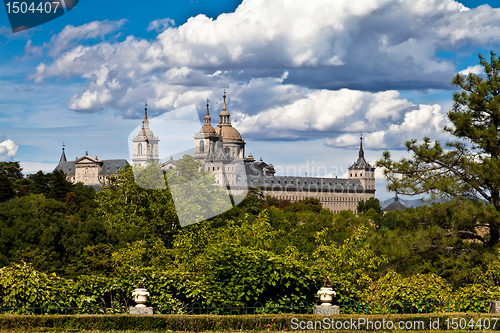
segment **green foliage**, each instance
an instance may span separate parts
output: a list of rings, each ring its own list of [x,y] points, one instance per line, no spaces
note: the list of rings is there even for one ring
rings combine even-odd
[[[207,256],[206,269],[203,280],[207,288],[203,303],[208,304],[212,303],[219,304],[253,304],[257,302],[264,304],[268,302],[283,304],[287,302],[291,304],[298,304],[302,301],[308,300],[310,301],[320,283],[309,268],[298,262],[272,254],[271,252],[258,249],[246,248],[240,248],[227,246],[221,248],[211,249]]]
[[[288,206],[284,207],[284,211],[287,212],[297,212],[295,213],[301,212],[312,211],[310,212],[318,213],[322,210],[322,206],[319,200],[320,199],[314,198],[309,197],[302,200],[295,202],[290,203]]]
[[[189,155],[185,155],[177,163],[175,169],[169,169],[166,173],[169,188],[172,194],[175,198],[175,206],[181,225],[185,226],[211,218],[231,209],[233,207],[230,199],[226,193],[224,188],[220,186],[214,186],[215,178],[213,174],[207,171],[203,170],[201,163]]]
[[[112,241],[108,231],[103,224],[90,218],[82,221],[80,218],[66,215],[66,209],[63,203],[52,199],[47,199],[42,195],[30,195],[20,198],[16,198],[0,206],[0,264],[4,266],[11,262],[23,259],[29,262],[39,269],[60,272],[66,269],[66,265],[71,263],[72,258],[86,246],[95,245]]]
[[[23,305],[33,306],[34,305],[46,305],[51,302],[49,286],[50,286],[50,281],[47,275],[36,271],[26,264],[16,264],[9,267],[4,267],[0,269],[0,299],[4,307],[13,307]]]
[[[5,171],[1,170],[0,171],[0,202],[2,202],[6,201],[14,196],[14,189]]]
[[[444,279],[434,274],[417,274],[404,278],[396,272],[390,270],[386,275],[371,285],[368,292],[368,301],[378,303],[402,303],[406,302],[429,303],[442,303],[450,301],[452,288]]]
[[[170,243],[173,235],[178,228],[178,223],[174,205],[169,190],[151,189],[142,188],[136,184],[132,167],[129,166],[119,171],[118,176],[111,179],[110,185],[102,189],[97,193],[96,200],[97,205],[96,210],[97,217],[112,229],[120,233],[130,231],[135,232],[139,232],[146,237],[160,237],[165,243]],[[154,176],[152,181],[157,181]]]
[[[314,255],[317,267],[321,273],[329,277],[333,283],[333,287],[337,292],[336,299],[340,302],[357,301],[361,300],[362,295],[371,283],[378,267],[389,260],[383,256],[378,256],[370,249],[369,245],[363,243],[367,236],[368,228],[363,226],[356,229],[353,235],[347,239],[339,246],[334,242],[329,244],[327,236],[327,229],[317,233],[318,248]]]
[[[369,198],[367,201],[363,200],[359,201],[357,208],[357,212],[362,214],[366,213],[371,209],[373,209],[375,213],[380,214],[382,214],[382,209],[381,209],[379,200],[376,198]]]

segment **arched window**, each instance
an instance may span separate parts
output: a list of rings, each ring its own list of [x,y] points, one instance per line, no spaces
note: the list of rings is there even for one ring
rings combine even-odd
[[[204,153],[204,141],[200,141],[200,146],[199,144],[200,148],[200,153]]]
[[[142,143],[139,143],[138,148],[138,155],[142,155]]]

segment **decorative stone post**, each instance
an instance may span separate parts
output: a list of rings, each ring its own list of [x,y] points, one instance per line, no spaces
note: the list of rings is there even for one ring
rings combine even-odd
[[[145,287],[144,282],[145,281],[140,281],[138,285],[138,289],[137,287],[132,294],[133,298],[134,296],[134,301],[138,304],[134,307],[130,307],[130,314],[153,314],[153,308],[151,307],[146,307],[147,297],[151,295],[150,294]]]
[[[332,283],[328,277],[323,280],[324,284],[323,286],[317,293],[320,297],[322,304],[318,306],[318,305],[314,307],[313,312],[314,314],[326,316],[331,316],[335,314],[339,314],[340,312],[339,306],[333,306],[330,302],[333,300],[333,296],[337,294],[331,287]]]
[[[500,301],[492,301],[494,302],[490,302],[490,313],[500,313]]]

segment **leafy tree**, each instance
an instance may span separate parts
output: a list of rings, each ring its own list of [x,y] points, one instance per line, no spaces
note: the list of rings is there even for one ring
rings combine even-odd
[[[367,201],[363,200],[359,201],[357,209],[358,213],[362,214],[365,213],[371,209],[374,209],[376,214],[380,214],[383,212],[382,211],[379,200],[376,198],[369,198]]]
[[[457,74],[451,83],[462,88],[453,94],[453,108],[447,114],[452,126],[443,128],[459,140],[447,143],[445,149],[438,140],[433,143],[426,137],[421,145],[414,139],[406,142],[406,147],[413,155],[412,159],[403,159],[398,162],[392,160],[389,152],[384,152],[383,158],[375,163],[379,167],[385,167],[384,172],[389,182],[388,189],[407,195],[429,193],[436,197],[444,196],[454,198],[473,199],[487,202],[492,208],[489,215],[478,221],[477,225],[489,227],[489,245],[498,244],[500,237],[500,99],[500,60],[492,51],[489,63],[480,53],[479,58],[485,73],[485,78],[472,73],[467,76]]]
[[[31,186],[30,193],[35,194],[45,194],[49,193],[50,176],[47,175],[42,171],[41,170],[36,173],[28,176],[31,181],[32,181]]]
[[[18,179],[22,179],[23,177],[22,170],[23,170],[20,165],[20,162],[0,162],[0,170],[4,171],[11,182],[12,183],[13,183]]]
[[[223,187],[219,186],[214,186],[215,178],[213,174],[203,169],[201,163],[197,161],[190,155],[185,155],[177,163],[177,168],[166,171],[166,175],[168,182],[168,186],[172,196],[175,201],[175,207],[181,226],[184,226],[209,219],[233,208],[231,200]]]
[[[110,184],[99,191],[96,196],[96,216],[105,223],[112,229],[120,233],[124,233],[131,232],[144,237],[161,238],[166,244],[170,244],[172,237],[179,227],[174,205],[171,196],[170,191],[166,190],[145,188],[138,186],[135,180],[132,166],[128,166],[120,171],[117,176],[111,178]],[[143,179],[141,184],[150,184],[157,181],[155,176],[152,180]],[[147,171],[144,176],[150,175]]]
[[[363,294],[372,282],[377,272],[377,268],[389,260],[384,256],[379,256],[364,242],[367,236],[368,231],[367,227],[362,226],[356,229],[352,236],[339,245],[335,242],[329,243],[326,230],[317,233],[317,237],[318,247],[314,254],[319,271],[328,276],[333,283],[333,286],[337,293],[336,297],[337,301],[357,301],[361,300]]]
[[[321,211],[322,207],[321,203],[320,203],[319,199],[309,197],[302,200],[295,202],[289,204],[288,206],[284,207],[284,211],[299,212],[311,211],[315,213],[319,213]]]
[[[384,276],[370,286],[368,299],[372,302],[379,303],[402,303],[406,302],[429,303],[443,303],[449,300],[452,288],[446,280],[434,274],[416,274],[406,278],[391,270]],[[426,305],[422,304],[420,310],[424,310]]]
[[[66,179],[66,174],[61,170],[56,170],[51,173],[45,175],[49,181],[49,190],[45,197],[53,199],[60,201],[65,201],[68,192],[72,191],[73,184]]]
[[[10,180],[6,172],[2,170],[0,170],[0,202],[3,202],[13,197],[14,197],[14,189]]]

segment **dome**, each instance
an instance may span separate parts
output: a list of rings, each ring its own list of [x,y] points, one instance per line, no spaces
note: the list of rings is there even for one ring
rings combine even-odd
[[[231,126],[219,126],[215,131],[218,135],[220,134],[224,142],[243,142],[242,138],[240,134],[236,129]]]
[[[140,129],[140,130],[138,134],[139,138],[141,136],[148,137],[152,137],[154,136],[152,131],[150,130],[152,129],[147,128],[144,128]]]
[[[214,126],[209,125],[205,125],[201,128],[200,133],[211,134],[215,134],[216,132],[214,128],[212,127]]]

